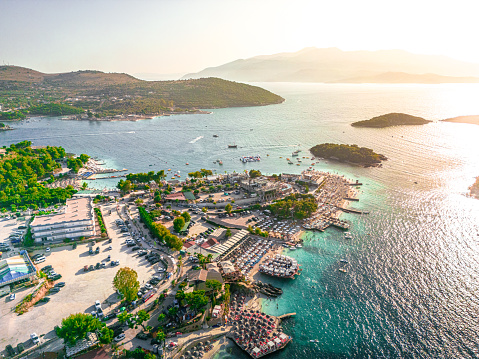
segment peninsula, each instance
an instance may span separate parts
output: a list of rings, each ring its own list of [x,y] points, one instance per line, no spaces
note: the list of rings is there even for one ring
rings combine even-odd
[[[0,114],[0,120],[22,120],[28,115],[69,116],[69,118],[90,120],[101,119],[112,119],[150,118],[156,116],[189,113],[203,113],[200,109],[257,106],[283,103],[284,99],[279,96],[259,87],[215,78],[206,78],[175,81],[144,81],[124,73],[105,73],[98,71],[80,71],[68,73],[48,74],[17,66],[0,66],[0,102],[4,110]]]
[[[364,147],[360,147],[356,145],[335,144],[331,143],[325,143],[314,146],[309,150],[315,157],[331,159],[343,162],[360,165],[365,167],[380,166],[382,161],[387,160],[387,157],[381,154],[377,154],[371,149]]]
[[[459,116],[442,120],[446,122],[462,123],[479,125],[479,115],[470,115],[466,116]]]
[[[471,196],[477,199],[479,199],[479,177],[476,177],[476,182],[475,180],[474,184],[469,187],[470,193]]]
[[[421,125],[426,124],[433,121],[427,120],[423,118],[410,115],[402,113],[391,113],[375,117],[374,117],[369,120],[360,121],[352,123],[351,126],[356,127],[378,128],[382,128],[394,126],[405,125]]]

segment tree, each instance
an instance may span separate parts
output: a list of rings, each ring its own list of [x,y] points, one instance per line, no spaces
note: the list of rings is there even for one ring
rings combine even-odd
[[[174,229],[178,234],[184,226],[185,224],[185,220],[182,216],[175,218],[173,222],[174,228]]]
[[[156,339],[160,341],[160,342],[164,342],[166,338],[166,334],[162,331],[164,330],[159,329],[157,333]]]
[[[60,327],[56,327],[56,334],[61,338],[67,343],[74,345],[78,340],[86,338],[87,334],[101,328],[101,323],[98,319],[93,317],[91,314],[77,313],[78,314],[73,314],[68,317],[63,319]]]
[[[213,290],[213,294],[215,294],[222,288],[222,284],[219,281],[215,280],[206,280],[206,282],[205,284],[207,288],[211,288]]]
[[[101,328],[98,334],[99,334],[99,340],[101,344],[107,344],[111,343],[114,337],[114,331],[109,328],[105,326]]]
[[[203,307],[208,303],[208,299],[205,295],[205,291],[201,290],[197,291],[195,291],[186,294],[186,301],[190,306],[191,308],[195,309],[199,309]]]
[[[232,234],[230,229],[229,228],[226,230],[225,237],[227,238],[231,237]]]
[[[82,190],[85,190],[87,188],[88,184],[85,182],[83,182],[82,185]]]
[[[132,324],[132,317],[134,316],[126,311],[122,311],[117,317],[119,322],[123,324],[127,323],[130,327],[131,322]]]
[[[203,213],[207,213],[208,210],[207,207],[203,207],[202,210]]]
[[[139,310],[141,311],[138,311],[137,315],[134,320],[136,325],[140,325],[142,326],[145,331],[146,329],[146,328],[144,324],[142,324],[150,319],[150,314],[144,310]],[[136,326],[135,327],[136,329]]]
[[[232,209],[233,209],[231,204],[228,203],[225,207],[225,211],[228,213],[231,213]]]
[[[125,299],[130,302],[136,299],[140,286],[140,282],[139,284],[137,272],[130,268],[124,267],[125,268],[120,268],[114,278],[113,283],[114,287],[121,293],[122,293]]]
[[[164,319],[165,321],[166,316],[165,314],[161,313],[158,317],[158,322],[159,322],[161,323]]]
[[[207,178],[208,176],[213,174],[214,173],[210,170],[204,169],[200,169],[200,172],[202,176],[203,177]]]
[[[186,211],[182,213],[181,212],[181,216],[184,218],[185,222],[189,222],[191,219],[191,215],[187,212]]]
[[[171,307],[168,311],[168,313],[171,317],[175,317],[179,310],[178,307]]]

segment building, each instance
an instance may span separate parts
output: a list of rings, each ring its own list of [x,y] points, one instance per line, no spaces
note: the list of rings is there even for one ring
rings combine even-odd
[[[40,243],[50,241],[62,241],[65,239],[77,239],[81,237],[92,237],[95,233],[95,220],[92,202],[91,198],[83,197],[67,200],[66,205],[62,213],[50,215],[36,216],[30,225],[33,238],[36,243]]]
[[[243,276],[243,275],[239,268],[232,264],[231,261],[222,261],[224,262],[219,262],[218,264],[221,269],[223,278],[226,280],[231,281],[235,281],[240,280]]]
[[[18,256],[14,256],[1,260],[0,261],[0,287],[18,282],[27,280],[36,275],[36,270],[28,255],[26,251],[22,250]]]

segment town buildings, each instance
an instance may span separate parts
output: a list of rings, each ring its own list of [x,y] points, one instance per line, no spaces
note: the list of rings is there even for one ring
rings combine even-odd
[[[65,239],[78,239],[81,237],[92,237],[95,233],[95,220],[92,202],[91,198],[83,197],[81,198],[68,199],[62,213],[49,215],[36,216],[30,225],[33,238],[36,243],[62,241]]]

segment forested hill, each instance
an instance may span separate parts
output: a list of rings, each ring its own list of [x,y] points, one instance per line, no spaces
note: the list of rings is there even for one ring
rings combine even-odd
[[[283,103],[283,98],[259,87],[215,78],[207,78],[172,81],[145,81],[137,79],[127,74],[115,73],[105,73],[98,71],[81,71],[59,74],[46,74],[29,69],[15,66],[0,66],[0,102],[5,110],[21,110],[27,113],[29,107],[54,103],[64,105],[73,106],[85,112],[89,110],[98,117],[105,116],[133,114],[159,114],[169,112],[178,112],[195,109],[255,106]]]
[[[388,160],[384,155],[376,153],[371,149],[364,147],[360,147],[356,145],[351,145],[327,143],[323,143],[315,146],[310,149],[310,152],[315,156],[319,158],[326,158],[360,165],[366,167],[381,165],[381,161]]]
[[[371,118],[370,120],[365,120],[352,123],[351,126],[356,127],[384,128],[386,127],[402,125],[421,125],[429,123],[430,121],[423,118],[402,113],[391,113]]]

